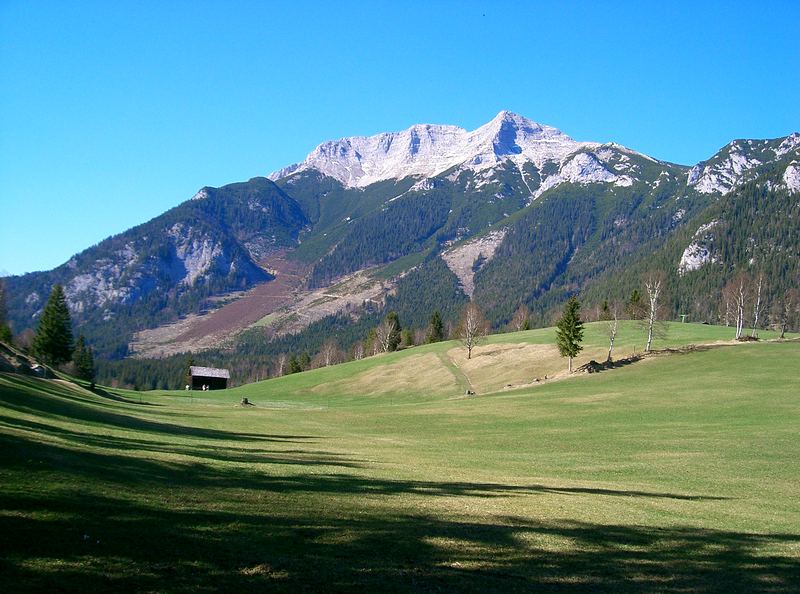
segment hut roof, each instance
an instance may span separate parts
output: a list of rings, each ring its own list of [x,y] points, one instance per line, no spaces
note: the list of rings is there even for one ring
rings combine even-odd
[[[194,377],[209,377],[230,379],[230,374],[229,370],[206,367],[194,366],[190,366],[190,375]]]

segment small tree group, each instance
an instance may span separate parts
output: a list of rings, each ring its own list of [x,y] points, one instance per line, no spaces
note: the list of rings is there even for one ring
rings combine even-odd
[[[722,293],[722,300],[724,304],[724,324],[729,325],[731,317],[735,318],[735,340],[743,339],[748,311],[752,311],[751,319],[752,323],[751,337],[757,337],[757,330],[765,309],[765,286],[763,273],[758,274],[755,280],[746,272],[740,271],[724,287]]]
[[[71,360],[74,348],[71,321],[65,295],[61,285],[55,285],[43,310],[32,345],[33,354],[38,357],[46,364],[56,366]]]
[[[64,291],[62,285],[55,285],[42,312],[37,329],[32,342],[31,349],[32,353],[48,365],[57,366],[72,361],[72,366],[70,370],[77,378],[94,383],[96,374],[93,351],[82,334],[73,343],[72,323]]]

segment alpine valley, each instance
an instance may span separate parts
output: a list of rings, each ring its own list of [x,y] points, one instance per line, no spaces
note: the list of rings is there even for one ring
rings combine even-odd
[[[578,294],[586,306],[629,296],[647,270],[662,270],[668,277],[668,317],[685,314],[693,321],[719,322],[721,289],[738,270],[764,274],[767,301],[775,299],[800,278],[800,133],[769,140],[735,140],[705,161],[689,167],[661,161],[614,143],[579,142],[556,129],[505,111],[473,132],[449,125],[415,125],[405,131],[323,142],[302,161],[263,177],[218,188],[203,187],[192,198],[156,218],[87,249],[54,270],[6,278],[10,319],[17,334],[35,326],[53,284],[63,284],[75,327],[94,347],[103,371],[137,387],[176,387],[189,351],[196,360],[231,367],[237,383],[263,376],[280,353],[314,355],[332,335],[345,352],[362,339],[390,311],[396,311],[404,329],[423,329],[437,309],[446,323],[454,323],[463,304],[472,299],[481,307],[496,330],[506,326],[521,303],[529,307],[534,325],[548,325],[569,295]]]

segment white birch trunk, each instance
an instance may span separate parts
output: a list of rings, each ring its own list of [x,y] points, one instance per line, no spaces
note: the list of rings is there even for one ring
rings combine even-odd
[[[752,328],[751,337],[756,337],[757,333],[757,329],[759,317],[761,306],[761,300],[763,281],[763,274],[758,276],[757,287],[757,291],[754,309],[753,325]]]

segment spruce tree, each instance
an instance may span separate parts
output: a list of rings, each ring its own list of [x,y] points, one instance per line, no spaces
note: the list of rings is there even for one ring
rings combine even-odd
[[[289,358],[288,365],[288,374],[298,373],[303,371],[302,367],[299,361],[293,353]]]
[[[401,335],[402,329],[398,314],[394,311],[390,311],[386,316],[385,321],[390,327],[388,338],[388,351],[391,352],[396,351],[401,342]]]
[[[87,345],[83,335],[79,335],[77,340],[72,359],[75,366],[75,372],[77,377],[86,381],[94,382],[95,376],[95,369],[92,348]]]
[[[191,367],[195,366],[194,358],[190,356],[187,360],[185,365],[184,376],[184,381],[186,386],[192,387],[192,376]]]
[[[73,349],[73,340],[71,320],[63,288],[59,285],[55,285],[45,306],[33,341],[32,348],[34,354],[42,359],[47,365],[58,365],[71,360]]]
[[[641,320],[644,316],[644,306],[641,295],[638,289],[634,289],[626,306],[627,312],[631,320]]]
[[[439,311],[435,310],[430,318],[426,338],[426,343],[433,343],[441,341],[443,338],[444,325]]]
[[[562,315],[557,324],[556,335],[557,344],[561,357],[569,357],[569,372],[572,373],[572,360],[583,348],[581,344],[583,337],[583,323],[580,317],[580,303],[576,297],[573,295],[565,305]]]

